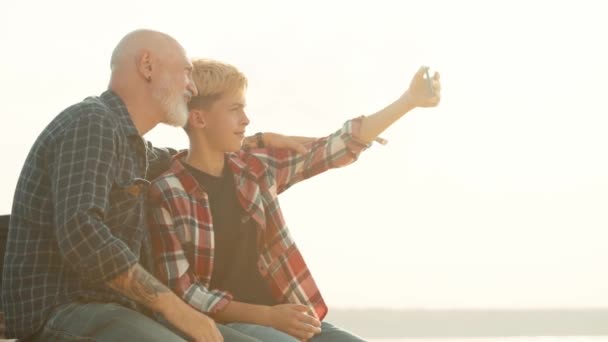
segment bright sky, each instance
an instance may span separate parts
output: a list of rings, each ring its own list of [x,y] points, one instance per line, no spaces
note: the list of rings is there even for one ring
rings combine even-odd
[[[608,214],[608,133],[608,107],[605,96],[608,74],[606,40],[608,25],[601,1],[317,1],[109,1],[97,2],[56,0],[52,1],[6,1],[0,12],[0,91],[4,124],[0,126],[0,145],[6,156],[0,175],[0,213],[10,212],[13,191],[25,156],[38,134],[59,111],[87,96],[99,94],[108,86],[110,53],[123,34],[140,27],[162,30],[177,38],[193,56],[214,58],[235,64],[249,76],[248,112],[252,121],[248,132],[273,131],[286,134],[320,136],[334,132],[346,119],[378,110],[404,92],[412,75],[423,64],[442,73],[443,98],[439,108],[414,110],[383,134],[390,144],[371,148],[353,165],[298,184],[282,195],[283,212],[329,304],[336,307],[448,308],[608,307]],[[186,138],[181,130],[159,126],[146,137],[159,146],[186,147]]]

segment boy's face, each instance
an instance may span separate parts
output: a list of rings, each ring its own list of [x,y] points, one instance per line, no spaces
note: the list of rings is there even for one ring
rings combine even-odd
[[[211,105],[210,109],[203,112],[203,116],[205,123],[204,133],[211,147],[220,152],[235,152],[240,150],[245,134],[246,127],[250,122],[244,110],[246,105],[244,91],[237,91],[239,92],[225,94]]]

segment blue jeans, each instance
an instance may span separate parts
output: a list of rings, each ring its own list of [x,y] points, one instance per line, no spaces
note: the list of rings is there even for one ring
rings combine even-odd
[[[152,319],[138,312],[113,303],[70,303],[59,307],[53,311],[43,328],[28,340],[37,341],[84,341],[117,342],[123,341],[127,342],[140,341],[163,342],[182,342],[187,340],[178,334]],[[258,341],[230,328],[218,324],[219,329],[223,336],[225,342],[253,342]]]
[[[226,326],[261,341],[284,342],[298,342],[298,339],[280,331],[269,327],[259,325],[243,323],[228,323]],[[309,341],[312,342],[357,342],[364,341],[362,338],[358,337],[327,322],[322,322],[321,333],[316,335]]]

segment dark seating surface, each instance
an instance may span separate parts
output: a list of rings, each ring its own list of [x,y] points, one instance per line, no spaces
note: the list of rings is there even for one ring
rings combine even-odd
[[[0,285],[1,283],[2,271],[6,239],[8,231],[9,215],[2,215],[0,218]],[[0,307],[0,339],[4,337],[5,328],[4,323],[4,315]]]
[[[0,282],[1,284],[1,279],[3,264],[5,245],[6,240],[8,231],[9,217],[11,216],[7,215],[1,215],[0,218]]]

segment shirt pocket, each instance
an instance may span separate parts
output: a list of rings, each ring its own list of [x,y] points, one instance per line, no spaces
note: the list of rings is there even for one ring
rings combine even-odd
[[[116,180],[113,184],[110,195],[111,207],[126,209],[130,204],[144,198],[146,192],[150,182],[142,178],[137,178],[123,180]]]
[[[137,159],[124,157],[119,163],[114,178],[110,194],[110,208],[119,213],[127,211],[144,196],[150,182],[144,179],[142,170],[138,170]]]
[[[114,182],[110,194],[110,209],[106,218],[109,226],[117,236],[124,237],[128,236],[133,238],[132,234],[142,234],[138,231],[144,228],[144,203],[147,190],[150,182],[142,178],[136,177],[128,177],[126,178],[117,178]]]

